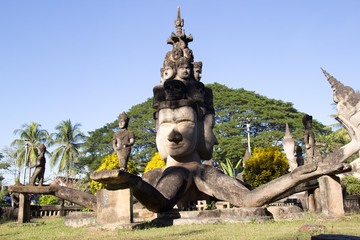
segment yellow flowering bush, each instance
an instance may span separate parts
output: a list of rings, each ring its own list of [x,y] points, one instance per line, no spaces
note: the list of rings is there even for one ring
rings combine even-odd
[[[115,169],[120,169],[119,165],[118,158],[116,153],[113,153],[106,156],[105,157],[101,162],[102,163],[101,165],[95,172],[106,169],[108,170]],[[127,168],[128,172],[136,175],[140,173],[136,165],[136,161],[129,160],[127,164]],[[106,188],[106,184],[101,183],[96,181],[91,181],[90,186],[91,192],[95,194],[97,190]]]
[[[245,166],[244,175],[245,181],[254,187],[258,187],[262,185],[287,173],[289,166],[288,161],[284,153],[282,153],[279,147],[267,147],[263,149],[257,148],[254,149],[253,154],[252,152],[253,157],[249,159],[245,162]]]
[[[148,163],[147,166],[146,166],[143,174],[144,174],[152,169],[159,168],[164,168],[166,167],[166,163],[162,160],[160,155],[159,152],[157,152]]]

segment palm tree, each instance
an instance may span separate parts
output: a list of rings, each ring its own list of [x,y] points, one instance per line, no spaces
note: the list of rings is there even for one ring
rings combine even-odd
[[[35,122],[31,122],[30,124],[23,124],[22,129],[18,129],[14,130],[14,134],[20,136],[20,139],[16,139],[10,144],[13,146],[17,146],[18,148],[15,153],[16,157],[16,163],[19,167],[23,166],[24,168],[24,184],[25,182],[26,169],[25,166],[29,166],[35,162],[38,154],[37,152],[37,148],[41,143],[45,143],[50,141],[50,137],[47,131],[43,129],[41,129],[41,125]]]
[[[74,168],[74,164],[77,162],[80,155],[80,149],[81,143],[79,143],[83,138],[84,136],[80,129],[81,124],[77,123],[73,126],[70,119],[69,120],[63,121],[56,126],[57,133],[52,134],[54,144],[61,145],[53,151],[52,156],[50,160],[50,166],[53,167],[57,164],[59,165],[58,169],[58,173],[65,172],[68,178],[70,174]]]

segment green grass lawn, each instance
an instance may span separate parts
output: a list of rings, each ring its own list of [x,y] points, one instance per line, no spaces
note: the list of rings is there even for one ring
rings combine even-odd
[[[269,221],[262,223],[217,224],[179,226],[175,226],[159,228],[149,228],[141,230],[127,230],[123,229],[114,231],[101,229],[81,227],[83,228],[72,228],[64,226],[64,218],[52,218],[32,219],[31,222],[36,224],[27,224],[19,226],[12,222],[8,222],[0,224],[0,239],[71,239],[75,240],[88,239],[104,239],[108,240],[115,239],[151,239],[157,240],[160,239],[172,240],[170,239],[217,239],[275,239],[279,240],[292,239],[310,239],[311,234],[298,231],[301,225],[305,223],[317,224],[326,226],[326,234],[342,234],[360,236],[360,215],[347,216],[339,219],[323,219],[315,215],[307,215],[304,219],[293,221],[281,221],[279,222]],[[312,233],[313,236],[321,233]]]

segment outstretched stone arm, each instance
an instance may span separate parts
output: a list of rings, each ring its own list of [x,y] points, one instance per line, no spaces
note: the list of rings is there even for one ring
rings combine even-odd
[[[191,174],[189,170],[183,167],[169,167],[163,172],[161,177],[156,184],[152,185],[143,180],[141,177],[119,170],[104,170],[90,174],[91,179],[99,182],[108,184],[108,189],[117,189],[124,188],[124,186],[132,187],[134,195],[145,207],[151,211],[156,212],[171,210],[180,199],[191,184]]]
[[[299,184],[316,178],[324,175],[342,173],[352,170],[349,165],[339,164],[334,164],[332,165],[319,163],[317,166],[314,162],[310,164],[304,165],[297,168],[291,173],[282,176],[251,191],[244,187],[241,183],[226,175],[220,172],[213,167],[203,165],[199,167],[194,177],[195,183],[199,190],[211,196],[213,196],[219,199],[231,202],[231,203],[240,207],[259,207],[274,201]]]

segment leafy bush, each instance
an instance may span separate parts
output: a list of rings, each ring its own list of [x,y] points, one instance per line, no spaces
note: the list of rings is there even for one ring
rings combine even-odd
[[[353,176],[347,176],[343,178],[342,177],[341,182],[344,186],[345,184],[346,190],[346,192],[350,195],[360,195],[360,184],[359,179]]]
[[[289,164],[285,154],[281,153],[280,147],[267,147],[263,149],[255,148],[253,152],[253,157],[249,159],[245,162],[245,167],[244,174],[245,182],[248,183],[254,187],[260,186],[287,173],[288,173]]]
[[[143,174],[144,174],[149,171],[156,168],[164,168],[166,167],[166,163],[162,160],[160,155],[159,152],[157,152],[148,163],[145,168],[145,170]]]
[[[55,205],[60,203],[59,200],[57,200],[55,196],[51,195],[42,195],[44,196],[40,197],[39,202],[40,205]]]
[[[95,172],[106,169],[109,170],[114,169],[118,169],[120,168],[117,155],[116,153],[113,153],[108,155],[101,161],[101,165]],[[129,160],[127,164],[127,170],[128,172],[136,175],[140,173],[136,165],[136,163],[137,162]],[[92,181],[90,184],[90,189],[92,193],[96,193],[96,191],[100,189],[104,189],[107,185],[96,181]]]

